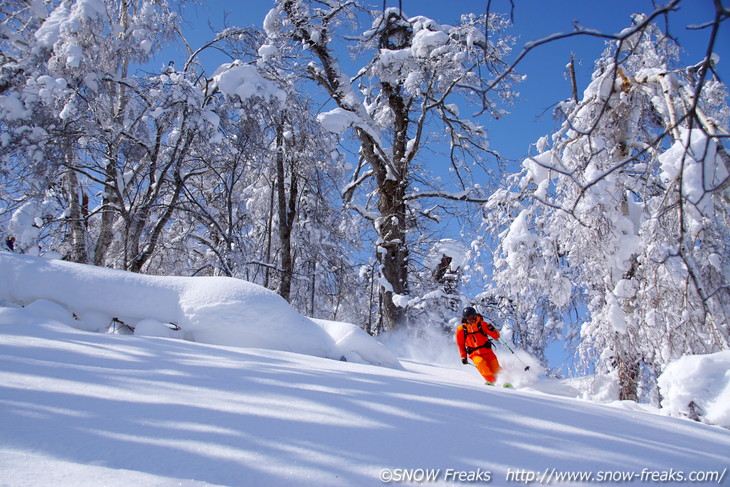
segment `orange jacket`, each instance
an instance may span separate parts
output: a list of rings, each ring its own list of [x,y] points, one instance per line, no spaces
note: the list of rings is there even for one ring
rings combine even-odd
[[[456,342],[459,348],[462,359],[476,355],[483,355],[492,354],[490,338],[498,339],[500,335],[498,331],[490,324],[484,321],[482,315],[477,315],[476,320],[470,323],[465,322],[458,326],[455,334]]]

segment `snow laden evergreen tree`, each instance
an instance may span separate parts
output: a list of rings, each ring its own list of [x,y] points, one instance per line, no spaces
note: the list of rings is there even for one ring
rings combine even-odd
[[[390,8],[373,13],[371,25],[361,34],[349,35],[348,28],[367,15],[359,2],[348,0],[322,2],[302,0],[278,0],[264,22],[269,39],[261,52],[273,62],[294,59],[289,65],[322,88],[335,106],[318,117],[324,127],[335,133],[351,133],[358,159],[343,195],[349,207],[371,223],[375,236],[373,266],[362,274],[373,280],[380,305],[378,313],[384,329],[393,329],[407,322],[407,310],[420,296],[412,275],[435,242],[422,239],[427,227],[430,234],[444,213],[444,208],[458,201],[483,201],[484,195],[474,180],[473,167],[483,171],[487,145],[484,129],[472,120],[460,114],[459,106],[467,105],[496,115],[495,100],[512,98],[510,87],[518,77],[510,74],[494,89],[487,82],[509,50],[510,39],[502,34],[508,22],[493,14],[488,21],[482,16],[464,15],[457,26],[440,25],[427,17],[408,17],[399,9]],[[354,63],[342,59],[348,47],[358,57]],[[427,157],[431,168],[448,175],[443,178],[424,167]],[[355,64],[353,71],[347,75],[345,67]]]
[[[558,131],[536,143],[538,154],[524,161],[522,171],[511,177],[507,188],[494,194],[488,204],[491,229],[500,236],[494,263],[495,294],[516,306],[525,341],[557,337],[572,309],[579,324],[579,348],[583,358],[615,376],[620,398],[635,400],[652,389],[657,376],[670,361],[686,354],[708,353],[729,348],[730,278],[730,160],[727,151],[728,110],[725,87],[711,75],[712,55],[687,68],[677,68],[678,47],[644,16],[634,16],[634,25],[607,46],[581,99],[565,102],[559,107],[566,120]]]

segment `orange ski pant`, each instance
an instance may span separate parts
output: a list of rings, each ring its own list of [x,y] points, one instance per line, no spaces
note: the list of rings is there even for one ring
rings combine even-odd
[[[490,349],[486,354],[480,355],[474,355],[470,357],[477,369],[487,382],[496,382],[496,375],[500,369],[500,366],[496,356]]]

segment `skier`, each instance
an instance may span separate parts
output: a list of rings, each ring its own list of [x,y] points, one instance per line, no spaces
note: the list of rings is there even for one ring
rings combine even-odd
[[[484,320],[482,316],[472,307],[465,307],[462,314],[462,323],[456,328],[456,342],[459,348],[463,364],[468,364],[468,357],[472,359],[473,363],[489,385],[493,385],[496,380],[496,376],[500,369],[498,360],[492,349],[491,339],[498,339],[500,335],[498,330]]]

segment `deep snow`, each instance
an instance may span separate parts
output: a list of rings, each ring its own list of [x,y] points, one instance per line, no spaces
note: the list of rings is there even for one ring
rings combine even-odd
[[[533,472],[548,473],[556,486],[555,474],[585,472],[594,478],[569,485],[593,485],[599,476],[636,474],[635,484],[680,485],[678,474],[718,472],[727,484],[730,447],[730,430],[666,416],[634,403],[597,404],[559,395],[573,393],[555,381],[539,380],[517,390],[484,387],[473,368],[408,359],[373,366],[376,361],[392,361],[392,354],[373,339],[340,323],[315,323],[299,316],[268,292],[237,281],[230,290],[220,279],[157,278],[0,253],[0,486],[129,486],[221,486],[377,486],[384,479],[433,470],[440,485],[525,483]],[[135,336],[98,333],[111,315],[167,336]],[[250,345],[242,343],[258,327],[281,338],[271,342],[254,332]],[[162,323],[174,321],[182,328],[176,333]],[[155,306],[155,296],[164,291],[170,295]],[[447,469],[469,473],[461,481]],[[299,349],[304,328],[312,335]],[[221,344],[227,332],[236,346]],[[189,340],[214,337],[216,344]],[[125,298],[127,307],[114,308]]]

